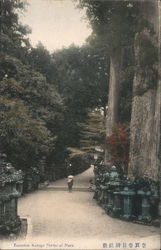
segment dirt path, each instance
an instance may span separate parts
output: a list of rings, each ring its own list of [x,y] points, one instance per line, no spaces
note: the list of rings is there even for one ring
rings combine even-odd
[[[23,249],[22,244],[30,244],[24,249],[126,249],[134,249],[136,243],[140,243],[140,248],[137,249],[160,249],[159,244],[160,242],[159,229],[152,227],[134,224],[109,217],[104,211],[103,209],[98,206],[93,198],[93,193],[87,192],[74,191],[70,194],[67,190],[54,190],[53,187],[66,187],[66,179],[64,179],[53,183],[46,189],[37,191],[31,194],[26,195],[19,200],[19,215],[22,217],[27,216],[29,223],[29,231],[28,236],[25,240],[15,243],[17,244],[21,244],[21,248],[15,245],[13,249]],[[82,174],[75,177],[74,180],[74,187],[89,187],[89,180],[93,175],[92,168]],[[128,243],[134,244],[132,248],[130,244]],[[141,247],[146,246],[146,248]]]

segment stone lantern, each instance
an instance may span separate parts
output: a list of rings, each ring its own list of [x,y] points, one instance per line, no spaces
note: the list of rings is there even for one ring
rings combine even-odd
[[[160,199],[159,194],[159,185],[153,181],[151,184],[151,190],[150,205],[151,205],[150,208],[150,213],[152,217],[153,221],[153,222],[155,225],[159,225],[160,221],[159,223],[159,197]]]
[[[132,216],[133,210],[133,200],[135,195],[135,191],[133,187],[133,182],[129,180],[128,179],[125,183],[125,185],[123,191],[121,191],[121,194],[123,198],[123,214],[122,218],[127,219],[128,219],[132,218],[133,214]]]
[[[108,189],[108,202],[107,209],[111,215],[118,217],[120,216],[122,208],[121,195],[121,191],[122,183],[119,172],[115,166],[112,166],[110,170],[109,176]]]
[[[21,183],[22,179],[22,172],[20,171],[16,171],[12,165],[8,163],[5,163],[5,155],[0,154],[0,233],[3,234],[17,233],[20,231],[21,225],[21,221],[17,213],[17,204],[18,198],[21,194],[18,190],[17,192],[16,185],[17,183]]]
[[[150,201],[149,201],[151,194],[151,193],[148,189],[147,191],[142,189],[143,190],[138,190],[137,193],[140,197],[141,195],[141,215],[138,216],[139,221],[140,220],[151,221],[150,208]]]

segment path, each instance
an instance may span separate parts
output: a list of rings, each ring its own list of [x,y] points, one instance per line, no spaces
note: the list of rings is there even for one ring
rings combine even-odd
[[[93,198],[93,192],[82,192],[74,191],[70,193],[66,190],[61,190],[62,186],[65,189],[66,185],[66,178],[53,183],[43,190],[39,190],[33,193],[26,195],[19,200],[19,215],[23,217],[28,215],[29,223],[29,233],[27,239],[16,243],[17,244],[13,249],[23,249],[22,244],[30,244],[24,249],[99,249],[103,249],[103,243],[106,250],[109,249],[109,242],[114,244],[112,249],[116,249],[115,244],[120,242],[121,245],[119,249],[123,248],[123,242],[127,244],[126,249],[135,249],[133,248],[129,248],[128,243],[133,243],[137,242],[146,244],[146,249],[159,249],[159,229],[152,227],[135,224],[111,218],[106,214],[102,208],[98,206]],[[93,175],[92,168],[82,174],[74,177],[74,187],[89,187],[89,180]],[[59,191],[55,190],[54,187],[60,187]],[[21,248],[17,245],[21,244]]]

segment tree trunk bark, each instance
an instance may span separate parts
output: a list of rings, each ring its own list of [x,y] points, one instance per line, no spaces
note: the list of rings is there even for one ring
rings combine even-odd
[[[110,136],[112,133],[113,128],[115,128],[118,123],[119,120],[118,115],[118,110],[120,91],[120,82],[121,62],[121,48],[117,48],[119,49],[112,50],[110,56],[110,76],[109,89],[108,106],[106,120],[106,137]],[[108,149],[106,147],[105,152],[105,165],[109,168],[113,162],[112,163],[112,158]]]
[[[132,109],[130,131],[130,157],[129,168],[128,173],[129,177],[141,177],[145,175],[150,178],[154,180],[159,180],[159,167],[160,163],[159,158],[160,125],[160,83],[158,77],[159,53],[159,16],[158,1],[140,1],[140,12],[141,16],[150,24],[154,31],[153,36],[148,27],[143,29],[140,33],[136,34],[134,43],[135,51],[135,57],[136,67],[133,85],[133,94]],[[150,65],[147,64],[146,60],[142,62],[143,58],[142,55],[146,57],[147,53],[153,56],[152,49],[154,50],[154,54],[158,55],[154,61],[150,61]],[[141,47],[142,42],[146,41],[146,44]],[[150,60],[153,58],[149,58]]]
[[[159,39],[158,37],[159,43],[159,71],[159,83],[160,99],[159,97],[160,105],[160,137],[159,146],[158,157],[160,162],[159,163],[159,172],[160,176],[159,177],[160,181],[159,179],[160,191],[160,195],[159,210],[160,224],[161,226],[161,2],[159,1],[158,0],[159,16]]]

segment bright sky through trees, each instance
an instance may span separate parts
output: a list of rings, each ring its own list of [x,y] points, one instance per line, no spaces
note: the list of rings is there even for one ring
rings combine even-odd
[[[26,0],[29,4],[26,9],[26,13],[20,16],[20,20],[23,24],[27,24],[32,28],[32,33],[29,37],[32,45],[35,46],[40,40],[48,50],[51,51],[62,48],[63,47],[67,47],[73,43],[77,45],[82,45],[85,41],[85,39],[91,34],[91,30],[88,26],[88,22],[84,18],[86,13],[82,10],[76,9],[73,0]]]

